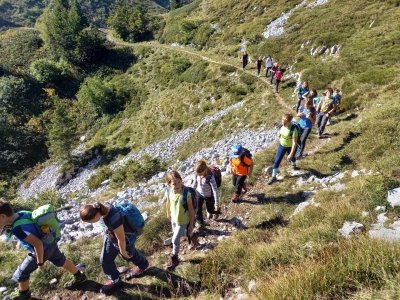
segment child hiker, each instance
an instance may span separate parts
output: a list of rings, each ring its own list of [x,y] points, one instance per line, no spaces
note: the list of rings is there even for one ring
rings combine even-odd
[[[167,264],[167,269],[171,270],[180,264],[178,256],[180,248],[180,238],[186,236],[191,236],[194,228],[195,216],[192,194],[188,192],[188,188],[184,186],[183,181],[180,175],[177,171],[170,171],[166,177],[166,182],[168,186],[165,196],[166,200],[166,211],[167,217],[171,222],[173,233],[172,242],[173,248]]]
[[[287,160],[290,161],[293,168],[296,168],[296,156],[297,142],[299,134],[297,127],[292,124],[292,120],[293,118],[292,114],[285,114],[282,118],[282,126],[278,134],[279,140],[278,148],[275,156],[274,163],[272,171],[272,178],[268,182],[269,186],[270,185],[277,181],[277,175],[279,166],[285,154],[288,154]]]
[[[231,149],[230,160],[230,167],[232,174],[232,183],[235,188],[234,194],[232,195],[231,202],[236,203],[238,202],[242,194],[245,194],[247,191],[246,183],[245,182],[247,177],[251,176],[254,165],[250,152],[239,144],[235,144]]]
[[[120,209],[110,204],[106,205],[98,202],[93,204],[88,204],[81,207],[80,212],[80,217],[82,221],[89,223],[95,223],[102,220],[107,228],[104,239],[103,248],[100,257],[102,268],[104,272],[110,279],[101,287],[100,292],[105,294],[113,292],[116,288],[121,286],[122,282],[120,278],[120,274],[116,266],[115,261],[118,253],[126,260],[131,262],[137,266],[127,274],[127,278],[137,277],[143,274],[149,264],[145,256],[136,250],[135,243],[138,233],[134,233],[136,229],[129,224]]]
[[[63,268],[75,276],[73,279],[64,285],[65,288],[73,288],[86,280],[86,276],[78,269],[72,261],[66,259],[65,256],[58,247],[56,239],[52,239],[52,242],[43,240],[44,234],[38,226],[34,223],[30,222],[31,218],[30,212],[23,211],[19,212],[14,212],[11,206],[6,200],[0,199],[0,231],[2,234],[7,227],[10,232],[10,235],[14,235],[29,252],[27,256],[14,273],[13,278],[18,284],[18,293],[11,299],[20,300],[31,299],[31,293],[29,287],[30,274],[38,268],[42,270],[46,261],[52,262],[55,266]]]
[[[197,162],[194,167],[196,174],[195,173],[194,188],[197,193],[197,202],[198,200],[196,211],[196,223],[201,227],[205,226],[202,210],[204,201],[206,205],[207,214],[208,218],[212,218],[213,215],[217,215],[220,213],[219,209],[219,200],[217,183],[215,178],[205,161],[202,160]]]

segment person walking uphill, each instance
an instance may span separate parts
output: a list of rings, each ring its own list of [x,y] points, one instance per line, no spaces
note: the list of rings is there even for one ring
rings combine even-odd
[[[247,52],[248,51],[245,51],[242,56],[242,63],[243,71],[247,65],[249,61],[249,56]]]
[[[265,67],[266,75],[265,75],[268,79],[269,73],[269,71],[272,69],[273,65],[273,60],[271,56],[269,55],[266,60],[265,63]]]
[[[74,279],[68,282],[63,286],[66,288],[73,288],[82,283],[86,280],[86,276],[78,269],[72,261],[66,259],[64,254],[59,250],[56,239],[49,227],[39,226],[32,218],[32,212],[24,211],[14,213],[12,206],[6,201],[0,198],[0,225],[1,233],[8,229],[10,238],[12,234],[18,239],[25,249],[29,251],[28,255],[13,274],[13,278],[18,284],[18,292],[14,295],[12,295],[12,299],[19,300],[31,299],[31,294],[29,284],[30,274],[34,272],[37,268],[42,269],[46,261],[52,262],[55,266],[63,268],[74,275]],[[54,221],[59,222],[54,215]],[[40,208],[34,211],[38,212]]]
[[[219,200],[218,189],[218,185],[215,177],[207,165],[205,161],[202,160],[197,162],[194,167],[196,173],[194,181],[194,189],[196,190],[197,196],[196,221],[199,225],[199,227],[204,227],[203,208],[203,204],[205,201],[207,213],[210,219],[214,215],[220,214]]]
[[[261,72],[262,64],[263,60],[262,57],[259,57],[256,61],[255,65],[256,64],[257,73],[257,77],[259,77]]]
[[[237,144],[232,147],[230,157],[230,166],[232,174],[232,183],[235,188],[234,194],[231,199],[231,202],[236,203],[238,202],[241,195],[247,192],[246,182],[245,182],[248,176],[251,176],[254,166],[254,164],[250,152],[239,144]]]
[[[116,206],[110,204],[106,205],[98,202],[93,204],[88,204],[81,207],[80,212],[80,217],[82,221],[89,223],[95,223],[101,220],[104,222],[106,230],[104,238],[103,247],[100,257],[102,268],[104,272],[110,279],[101,288],[100,292],[107,294],[112,292],[122,285],[119,272],[115,263],[116,257],[120,254],[122,258],[138,266],[134,268],[127,274],[127,278],[138,277],[147,269],[149,264],[146,258],[135,249],[135,242],[144,224],[143,218],[141,218],[141,214],[133,204],[127,204],[124,206],[120,204]],[[131,219],[130,212],[126,213],[124,209],[128,209],[134,213],[142,224],[135,227],[129,219]]]
[[[276,71],[274,76],[275,80],[275,93],[278,93],[279,91],[279,85],[281,81],[283,76],[283,72],[284,72],[282,68],[278,67]]]
[[[192,196],[191,192],[189,192],[189,188],[184,186],[182,178],[179,173],[175,171],[170,171],[166,177],[166,182],[168,186],[165,193],[164,198],[166,198],[166,211],[167,217],[171,222],[173,233],[172,241],[173,249],[168,261],[167,268],[168,270],[172,270],[179,265],[179,260],[178,256],[180,248],[180,238],[186,236],[191,236],[193,232],[195,219],[195,214],[193,201],[195,201]]]
[[[282,126],[278,134],[279,140],[278,148],[276,152],[272,172],[272,176],[268,183],[270,185],[277,181],[277,175],[279,166],[285,154],[288,153],[287,160],[290,161],[293,168],[296,168],[296,155],[297,142],[299,134],[297,127],[292,123],[293,116],[290,114],[285,114],[282,118]]]
[[[316,118],[317,129],[317,133],[319,138],[322,138],[322,134],[324,133],[326,125],[331,116],[335,111],[337,106],[336,105],[335,101],[331,99],[331,96],[333,92],[332,88],[328,88],[323,94],[324,96],[318,105],[316,109],[317,113]]]

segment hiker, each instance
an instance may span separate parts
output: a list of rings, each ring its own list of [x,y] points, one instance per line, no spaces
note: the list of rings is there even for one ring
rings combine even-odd
[[[242,56],[242,61],[243,71],[247,65],[249,61],[249,56],[247,52],[248,51],[245,51]]]
[[[279,85],[281,81],[283,76],[284,70],[278,66],[277,71],[276,69],[274,77],[275,79],[275,93],[278,93]]]
[[[271,56],[269,54],[265,62],[266,78],[268,78],[269,71],[272,69],[273,65],[273,60]]]
[[[306,144],[306,141],[309,135],[316,120],[316,111],[314,107],[313,106],[313,99],[312,95],[310,95],[306,97],[305,107],[300,107],[297,116],[301,118],[300,119],[298,123],[302,130],[302,132],[299,140],[300,146],[299,144],[298,150],[296,154],[296,158],[300,158],[303,156],[303,152]]]
[[[313,95],[313,105],[316,109],[317,108],[320,102],[324,97],[322,94],[322,96],[317,94],[317,93],[316,89],[312,89],[310,93],[311,94]]]
[[[179,265],[179,260],[178,256],[180,248],[180,238],[186,236],[190,237],[193,232],[195,219],[194,202],[195,200],[190,192],[188,192],[188,187],[184,186],[182,178],[177,171],[172,171],[167,173],[166,180],[168,187],[165,194],[166,202],[166,211],[167,217],[171,222],[173,233],[172,241],[173,249],[168,261],[167,268],[168,270],[172,270]]]
[[[31,299],[31,295],[29,283],[30,275],[38,268],[43,270],[45,262],[49,261],[58,267],[62,267],[70,273],[74,275],[73,279],[64,285],[65,288],[72,288],[82,283],[86,280],[86,275],[79,270],[72,261],[68,260],[58,247],[56,239],[49,227],[39,227],[32,218],[32,213],[27,211],[14,212],[13,208],[6,200],[0,199],[0,229],[1,234],[8,230],[10,239],[13,234],[18,239],[21,244],[29,253],[22,263],[17,268],[12,277],[14,281],[18,282],[18,291],[11,299],[20,300]]]
[[[307,95],[308,95],[310,91],[309,87],[309,83],[306,81],[305,81],[296,88],[297,94],[297,104],[295,110],[297,114],[299,109],[299,108],[303,99],[305,99]]]
[[[276,72],[278,68],[278,64],[276,63],[274,63],[271,69],[270,76],[270,82],[272,85],[275,73]]]
[[[279,131],[278,136],[279,140],[278,149],[277,149],[272,170],[272,176],[268,183],[270,185],[277,182],[277,175],[279,166],[285,154],[288,154],[287,159],[290,162],[293,169],[297,169],[296,164],[296,152],[298,140],[299,133],[298,128],[292,122],[293,118],[292,114],[287,114],[283,115],[282,120],[282,126]]]
[[[110,293],[122,285],[122,281],[120,278],[120,274],[115,263],[116,257],[120,254],[123,259],[136,265],[133,269],[129,271],[126,277],[129,278],[141,276],[149,266],[147,259],[135,248],[135,244],[138,234],[140,234],[141,228],[133,228],[127,219],[128,218],[123,212],[120,205],[103,204],[99,202],[91,204],[87,204],[81,207],[80,212],[80,217],[82,221],[93,224],[102,221],[106,229],[104,237],[103,248],[100,256],[100,260],[103,271],[108,276],[109,280],[101,287],[100,292],[106,294]],[[140,213],[135,206],[135,208],[140,215]]]
[[[198,223],[200,228],[205,226],[204,221],[202,210],[204,201],[206,205],[207,215],[208,219],[211,219],[214,215],[217,216],[220,214],[219,199],[217,182],[215,177],[210,169],[207,165],[205,161],[201,160],[196,162],[194,168],[196,172],[194,182],[194,189],[196,190],[197,196],[196,221],[196,227]]]
[[[333,89],[331,88],[327,88],[325,92],[323,94],[324,96],[316,109],[317,113],[316,118],[317,130],[318,138],[322,138],[323,132],[324,134],[325,127],[329,119],[336,109],[336,104],[331,98],[332,92],[333,94]]]
[[[235,190],[231,200],[232,203],[237,203],[240,197],[247,192],[246,181],[245,183],[247,177],[251,176],[254,166],[252,156],[248,150],[244,148],[240,144],[236,144],[231,148],[230,161],[230,167],[232,174],[232,183],[235,188]]]
[[[256,64],[257,73],[257,77],[261,76],[260,75],[262,64],[263,60],[262,57],[260,57],[256,60],[255,64]]]

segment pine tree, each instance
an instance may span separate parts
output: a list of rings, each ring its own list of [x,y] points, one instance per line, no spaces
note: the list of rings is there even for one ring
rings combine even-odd
[[[71,159],[71,153],[73,141],[75,134],[74,124],[67,112],[63,104],[60,99],[56,98],[55,97],[54,102],[55,108],[51,116],[51,124],[49,132],[49,147],[50,157],[56,161],[63,162],[69,162]]]

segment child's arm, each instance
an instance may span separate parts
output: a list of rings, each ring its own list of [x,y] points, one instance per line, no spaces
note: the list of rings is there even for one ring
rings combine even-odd
[[[114,230],[113,231],[117,239],[120,252],[120,253],[123,257],[124,258],[128,259],[132,257],[131,255],[127,253],[126,248],[125,232],[124,229],[123,225],[121,225]]]
[[[44,262],[44,250],[42,241],[34,235],[32,234],[30,234],[23,240],[28,243],[33,247],[36,254],[37,263],[39,267],[40,268],[41,268]]]

